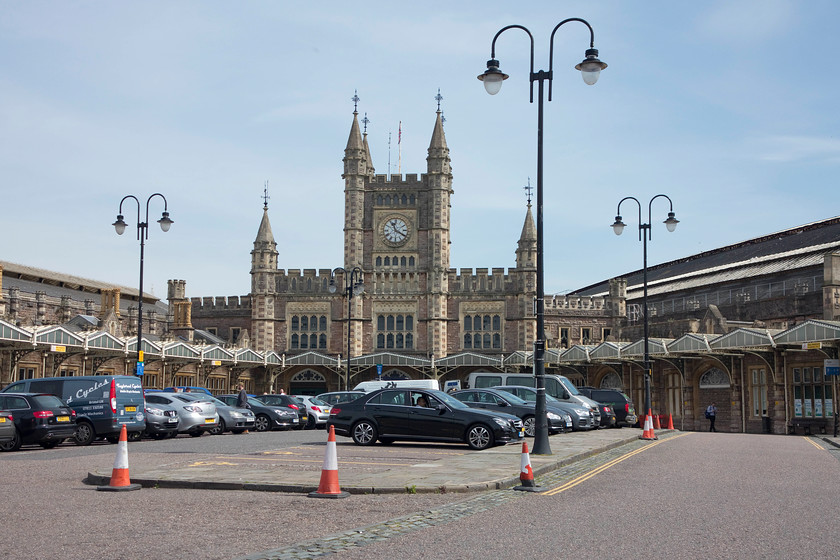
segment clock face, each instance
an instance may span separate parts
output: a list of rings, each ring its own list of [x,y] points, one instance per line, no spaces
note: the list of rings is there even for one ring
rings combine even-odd
[[[393,243],[402,243],[408,236],[408,227],[405,221],[400,218],[389,218],[385,223],[383,227],[383,233],[386,241]]]

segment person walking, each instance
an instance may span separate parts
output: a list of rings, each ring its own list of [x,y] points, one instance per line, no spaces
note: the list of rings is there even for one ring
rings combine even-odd
[[[246,391],[243,383],[240,383],[239,386],[240,391],[237,397],[236,406],[239,408],[245,408],[250,409],[251,407],[248,401],[248,395]],[[249,430],[246,429],[243,433],[246,434],[250,434]]]
[[[714,401],[706,409],[705,414],[706,418],[710,420],[710,425],[709,432],[715,432],[717,431],[715,427],[716,414],[717,410]]]

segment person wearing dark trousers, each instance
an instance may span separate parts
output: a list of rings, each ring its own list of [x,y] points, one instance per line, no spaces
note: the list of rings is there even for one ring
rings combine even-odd
[[[716,414],[717,410],[714,401],[707,408],[705,412],[706,418],[710,420],[710,425],[709,432],[716,432],[715,424]]]

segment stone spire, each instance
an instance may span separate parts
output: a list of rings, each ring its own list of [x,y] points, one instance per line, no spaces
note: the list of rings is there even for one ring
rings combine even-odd
[[[516,254],[516,260],[517,268],[522,269],[536,269],[537,236],[535,224],[532,212],[530,200],[529,199],[525,220],[518,243]]]

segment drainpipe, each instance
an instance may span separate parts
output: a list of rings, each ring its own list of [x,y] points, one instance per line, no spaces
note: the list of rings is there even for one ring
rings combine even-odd
[[[784,392],[785,420],[785,433],[787,433],[788,428],[786,427],[790,425],[790,417],[788,388],[787,375],[787,358],[786,353],[782,353],[783,361],[783,370],[782,374],[784,386]]]
[[[742,433],[746,433],[746,420],[745,397],[744,372],[744,361],[743,356],[740,360],[740,373],[741,395],[741,405],[742,427]]]

